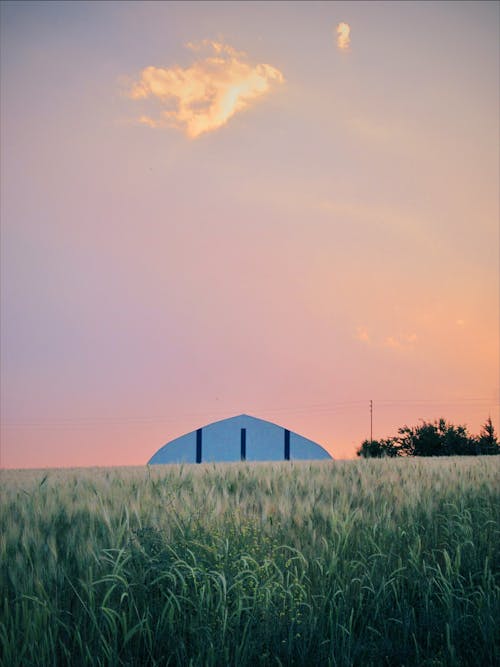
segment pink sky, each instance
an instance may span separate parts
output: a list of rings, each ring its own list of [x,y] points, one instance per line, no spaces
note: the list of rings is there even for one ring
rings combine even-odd
[[[243,412],[274,421],[324,445],[337,458],[351,457],[370,429],[369,402],[374,401],[374,437],[393,436],[400,425],[444,417],[477,433],[489,414],[499,428],[499,89],[498,4],[485,2],[295,3],[209,2],[39,3],[7,2],[2,4],[1,103],[1,334],[1,466],[34,467],[144,464],[164,442],[212,421]]]

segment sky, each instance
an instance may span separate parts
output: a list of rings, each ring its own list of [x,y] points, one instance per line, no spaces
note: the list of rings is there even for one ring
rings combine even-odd
[[[11,468],[142,465],[166,442],[212,421],[243,413],[274,421],[323,445],[336,458],[351,458],[370,431],[370,404],[373,400],[373,438],[392,437],[399,427],[442,417],[477,433],[489,415],[499,429],[499,5],[495,2],[16,2],[1,3],[1,466]]]

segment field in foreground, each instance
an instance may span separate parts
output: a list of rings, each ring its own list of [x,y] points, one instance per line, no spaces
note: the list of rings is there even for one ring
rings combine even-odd
[[[212,465],[53,471],[3,471],[0,522],[0,584],[2,595],[0,618],[0,659],[6,667],[39,665],[172,666],[280,665],[325,666],[492,666],[500,663],[500,463],[495,456],[461,459],[381,460],[338,462]]]

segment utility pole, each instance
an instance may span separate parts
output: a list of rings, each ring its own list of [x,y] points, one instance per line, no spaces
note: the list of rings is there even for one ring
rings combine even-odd
[[[370,400],[370,443],[374,442],[373,441],[373,400]]]

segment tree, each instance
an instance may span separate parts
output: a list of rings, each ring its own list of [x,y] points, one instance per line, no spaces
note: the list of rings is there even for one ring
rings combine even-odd
[[[422,421],[421,425],[414,427],[404,426],[398,430],[397,441],[402,454],[410,456],[439,456],[462,455],[471,455],[476,453],[475,443],[467,431],[466,426],[460,425],[456,426],[447,422],[443,418],[433,422]]]
[[[394,457],[399,456],[399,451],[394,438],[387,438],[389,439],[375,440],[364,440],[357,452],[357,456],[364,458],[377,458]]]
[[[500,447],[490,415],[482,427],[480,434],[476,439],[476,446],[479,454],[492,455],[496,455],[500,454]]]

